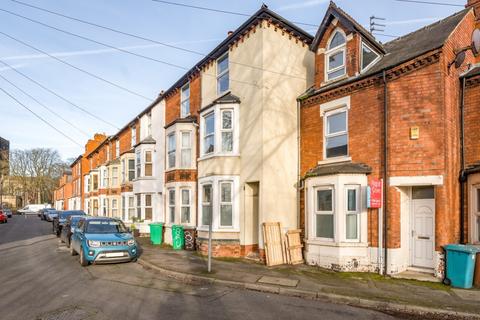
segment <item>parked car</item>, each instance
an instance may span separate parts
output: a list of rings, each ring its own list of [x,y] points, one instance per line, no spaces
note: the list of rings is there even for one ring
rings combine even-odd
[[[4,208],[3,211],[7,216],[8,218],[12,218],[13,215],[11,210],[7,208]]]
[[[46,212],[45,213],[45,220],[49,222],[53,222],[53,219],[58,216],[59,211],[55,210],[50,210]]]
[[[110,263],[136,261],[138,254],[138,249],[137,244],[133,236],[125,226],[121,220],[113,218],[97,217],[86,217],[80,220],[71,238],[71,242],[70,251],[72,255],[80,254],[79,261],[82,266],[86,266],[92,263]]]
[[[55,211],[55,209],[53,208],[44,208],[39,211],[39,215],[40,219],[45,221],[46,220],[46,215],[48,211]]]
[[[7,215],[2,211],[0,209],[0,223],[7,223],[8,221]]]
[[[60,237],[61,241],[65,243],[68,247],[70,247],[71,241],[71,237],[74,232],[74,231],[77,226],[79,221],[86,217],[83,215],[72,215],[66,218],[68,219],[62,229]]]
[[[27,215],[28,214],[36,214],[38,215],[39,210],[50,207],[50,205],[46,204],[30,204],[19,210],[18,209],[18,213]]]
[[[57,237],[61,237],[60,236],[62,229],[66,222],[68,217],[74,215],[84,216],[87,214],[83,211],[79,210],[68,210],[64,211],[59,211],[59,212],[58,216],[53,219],[53,231]]]

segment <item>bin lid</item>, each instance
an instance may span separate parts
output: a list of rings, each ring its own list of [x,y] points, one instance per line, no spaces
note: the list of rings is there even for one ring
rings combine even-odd
[[[480,252],[480,247],[476,246],[469,245],[455,244],[450,244],[443,247],[445,248],[443,249],[447,250],[461,252],[472,254],[477,254],[475,253]]]
[[[163,226],[163,223],[159,223],[161,222],[157,223],[152,223],[148,224],[151,226]]]

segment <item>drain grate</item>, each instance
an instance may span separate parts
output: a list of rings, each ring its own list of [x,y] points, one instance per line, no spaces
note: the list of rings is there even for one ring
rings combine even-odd
[[[93,313],[81,307],[77,306],[70,307],[64,308],[58,310],[52,311],[39,316],[37,316],[36,320],[81,320],[89,318]]]

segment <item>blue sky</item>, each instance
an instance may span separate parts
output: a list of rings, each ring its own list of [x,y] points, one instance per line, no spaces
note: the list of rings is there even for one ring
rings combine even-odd
[[[40,7],[117,29],[197,51],[207,53],[226,37],[228,31],[237,28],[247,17],[242,17],[169,5],[147,0],[64,0],[60,1],[44,0],[20,0]],[[153,100],[162,89],[167,89],[183,74],[183,70],[132,56],[55,31],[0,11],[0,31],[19,39],[99,76],[148,97]],[[11,65],[40,83],[100,117],[121,127],[147,106],[148,101],[123,91],[66,66],[0,34],[0,59]],[[462,9],[457,7],[397,2],[393,0],[336,0],[337,4],[368,29],[370,15],[387,18],[385,34],[402,35],[415,30]],[[126,48],[136,53],[189,68],[201,58],[197,55],[163,47],[152,43],[120,35],[59,17],[17,4],[9,0],[1,0],[0,9],[5,9],[59,28],[118,47]],[[40,121],[0,91],[0,136],[10,140],[11,148],[48,147],[58,149],[64,159],[78,156],[83,149]],[[4,77],[88,133],[103,132],[110,134],[117,132],[114,128],[94,119],[33,84],[13,71],[0,65],[0,75]],[[270,9],[291,20],[318,25],[324,16],[329,0],[309,0],[299,1],[273,0],[266,2]],[[0,86],[81,145],[85,143],[88,137],[62,121],[0,78]],[[252,14],[261,6],[262,1],[177,0],[189,4]],[[440,2],[464,5],[468,0],[436,0]],[[301,26],[313,35],[316,31],[316,27]],[[392,39],[384,36],[376,36],[380,41],[386,42]]]

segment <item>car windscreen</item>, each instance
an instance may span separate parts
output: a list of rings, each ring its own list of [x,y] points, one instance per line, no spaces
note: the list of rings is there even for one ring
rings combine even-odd
[[[82,211],[64,211],[66,212],[62,212],[59,216],[59,219],[65,219],[69,216],[74,215],[84,215],[86,214]]]
[[[73,227],[77,226],[78,222],[83,218],[81,217],[72,217],[70,220],[70,225]]]
[[[121,221],[109,220],[91,220],[90,222],[89,220],[86,229],[86,233],[123,233],[127,232],[127,230],[123,223]]]

